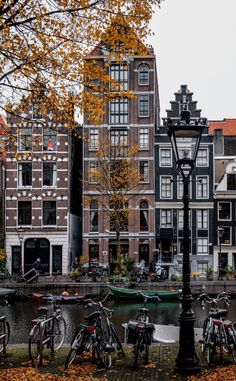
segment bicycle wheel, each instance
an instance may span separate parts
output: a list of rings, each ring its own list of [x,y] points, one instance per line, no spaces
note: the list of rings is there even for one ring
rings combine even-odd
[[[125,353],[122,345],[116,330],[115,326],[112,323],[111,326],[111,334],[112,332],[113,341],[117,346],[118,356],[123,357],[125,357]]]
[[[206,353],[206,357],[208,365],[211,365],[213,360],[213,358],[216,352],[216,337],[214,332],[213,331],[209,337],[209,341],[207,343]]]
[[[143,341],[143,339],[140,335],[137,340],[135,344],[134,345],[134,368],[137,368],[139,356],[141,352],[142,351],[144,346]]]
[[[148,364],[149,360],[149,345],[145,344],[145,364]]]
[[[67,369],[69,365],[71,365],[74,361],[78,353],[80,355],[83,353],[84,349],[83,343],[84,341],[84,330],[80,328],[79,329],[75,334],[72,340],[69,352],[65,362],[65,369]]]
[[[236,333],[234,327],[233,329],[229,328],[227,333],[228,333],[229,350],[229,351],[232,355],[233,362],[236,364]]]
[[[33,363],[34,364],[39,360],[40,354],[40,333],[39,326],[37,325],[35,325],[31,331],[29,339],[29,356],[31,360]]]
[[[5,340],[5,347],[8,344],[10,335],[10,326],[7,320],[5,323],[5,331],[4,333],[4,326],[3,321],[1,325],[0,323],[0,336],[1,336],[5,333],[5,334],[5,338],[1,339],[0,342],[0,353],[2,352],[4,348],[4,344],[3,340]]]
[[[66,323],[63,317],[58,317],[60,318],[56,318],[54,324],[54,349],[55,351],[61,348],[62,345],[65,339],[66,331]]]
[[[112,354],[113,354],[115,350],[113,345],[110,324],[107,327],[107,331],[105,331],[99,326],[97,327],[96,334],[96,344],[94,347],[96,356],[100,365],[100,366],[104,367],[108,369],[111,368],[112,364]]]

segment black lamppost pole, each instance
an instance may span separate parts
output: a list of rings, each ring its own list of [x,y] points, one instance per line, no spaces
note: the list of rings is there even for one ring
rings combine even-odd
[[[21,252],[21,256],[22,254],[22,246],[24,238],[24,230],[21,226],[17,229],[17,233],[20,244]]]
[[[183,183],[183,208],[184,212],[183,241],[183,259],[182,272],[183,280],[181,300],[182,304],[182,308],[179,317],[180,332],[179,333],[179,350],[176,362],[176,372],[189,374],[199,372],[200,368],[199,360],[196,353],[194,343],[194,325],[195,317],[192,310],[191,305],[193,299],[191,294],[190,281],[190,271],[189,232],[189,190],[190,174],[194,168],[199,146],[202,133],[207,121],[205,118],[191,119],[191,115],[189,111],[182,111],[180,119],[176,120],[168,118],[164,121],[172,146],[176,162],[178,172],[181,174]]]
[[[218,280],[222,279],[222,275],[221,262],[221,256],[222,240],[224,232],[224,228],[220,225],[220,227],[219,225],[217,229],[218,235],[219,250],[218,259]]]

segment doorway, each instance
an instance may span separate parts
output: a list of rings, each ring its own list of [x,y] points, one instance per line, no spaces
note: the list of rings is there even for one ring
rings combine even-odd
[[[25,273],[33,268],[33,265],[37,258],[40,258],[41,260],[42,273],[46,275],[47,274],[49,274],[50,254],[50,244],[47,238],[30,238],[25,241],[24,248],[24,273]]]

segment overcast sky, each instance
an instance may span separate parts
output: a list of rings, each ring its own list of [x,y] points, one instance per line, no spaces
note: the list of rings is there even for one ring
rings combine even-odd
[[[236,0],[165,0],[161,5],[161,9],[157,9],[150,27],[155,33],[154,37],[149,38],[148,42],[152,44],[155,50],[159,85],[159,91],[161,106],[161,117],[166,116],[165,110],[170,108],[170,101],[174,99],[174,92],[179,90],[181,84],[187,84],[189,89],[194,93],[193,99],[198,101],[197,105],[202,111],[202,116],[212,120],[227,118],[236,118]]]

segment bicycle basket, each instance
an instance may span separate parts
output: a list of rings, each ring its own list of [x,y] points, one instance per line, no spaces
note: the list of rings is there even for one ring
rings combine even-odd
[[[153,338],[153,336],[155,329],[154,325],[151,323],[145,323],[145,330],[144,334],[143,339],[144,344],[151,345]]]

